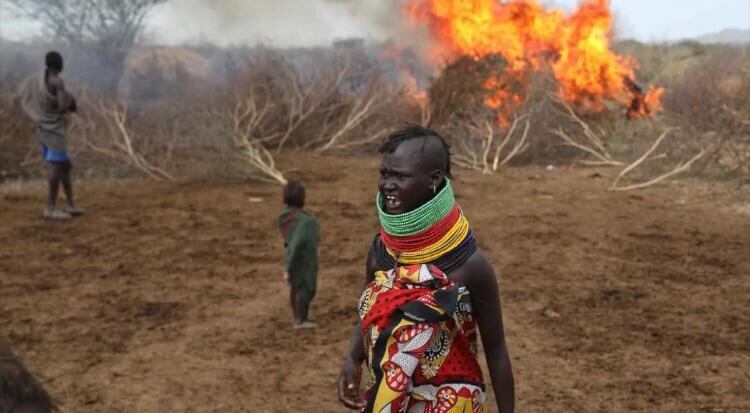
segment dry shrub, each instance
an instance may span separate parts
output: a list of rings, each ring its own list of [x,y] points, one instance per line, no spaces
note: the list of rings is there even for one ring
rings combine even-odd
[[[428,91],[432,122],[437,125],[446,125],[455,119],[461,120],[473,117],[478,111],[485,115],[492,114],[484,104],[484,99],[488,96],[488,92],[483,85],[487,78],[507,65],[501,56],[493,55],[477,60],[467,57],[462,58],[447,66],[431,84]]]
[[[7,93],[0,97],[0,180],[17,177],[25,174],[24,169],[33,164],[39,152],[38,145],[35,146],[34,129],[32,124],[25,115],[17,102],[11,94]]]
[[[88,160],[88,167],[113,160],[124,166],[132,168],[156,180],[174,180],[173,176],[166,170],[171,156],[171,141],[158,133],[161,129],[148,127],[145,134],[136,126],[143,125],[143,112],[130,110],[126,104],[117,102],[91,91],[83,90],[79,96],[81,112],[70,116],[69,140],[74,148],[79,151],[78,157]]]
[[[507,63],[499,56],[488,56],[478,60],[463,58],[448,66],[432,84],[429,91],[432,125],[444,131],[450,137],[457,161],[460,165],[488,172],[495,171],[503,165],[512,165],[569,161],[581,156],[580,152],[561,144],[561,140],[550,132],[552,128],[568,122],[566,115],[556,112],[552,98],[557,88],[551,72],[544,69],[517,77],[503,76]],[[490,109],[484,101],[496,90],[501,90],[508,95],[520,97],[511,105],[505,105],[499,110]],[[485,81],[489,76],[501,80],[492,90],[488,90]]]
[[[296,150],[315,150],[319,152],[350,149],[370,143],[382,136],[384,127],[397,114],[394,110],[403,96],[401,89],[385,75],[377,60],[355,47],[301,54],[285,54],[269,49],[261,50],[248,60],[245,72],[233,82],[235,91],[234,100],[261,100],[260,106],[266,110],[263,120],[258,122],[256,135],[267,145],[277,152],[287,149]]]
[[[455,162],[461,166],[488,172],[497,169],[501,161],[502,151],[508,144],[513,136],[506,134],[502,137],[500,132],[507,132],[496,123],[497,114],[484,104],[485,98],[489,97],[489,92],[484,85],[485,79],[496,74],[507,65],[500,55],[493,55],[477,60],[466,57],[462,58],[447,66],[437,78],[433,81],[428,90],[430,119],[431,125],[440,130],[447,136],[452,148]]]
[[[699,147],[709,148],[709,153],[699,166],[707,173],[719,173],[728,177],[750,175],[750,57],[743,55],[739,49],[729,49],[723,52],[712,55],[702,64],[692,68],[670,85],[665,96],[665,105],[670,122],[679,125],[681,129],[679,144],[672,148],[675,152],[692,151]]]
[[[355,50],[339,50],[331,55],[322,52],[299,55],[287,55],[277,50],[260,48],[251,50],[245,57],[244,63],[232,71],[224,85],[185,84],[180,98],[161,99],[151,102],[140,100],[138,106],[112,102],[102,98],[90,99],[81,106],[91,106],[91,112],[78,118],[72,133],[79,136],[89,151],[114,159],[155,179],[190,178],[251,178],[284,183],[284,176],[275,166],[273,155],[284,150],[353,151],[369,148],[385,135],[396,118],[415,112],[404,90],[386,76],[374,60]]]
[[[369,147],[389,129],[388,125],[408,118],[403,114],[415,112],[409,104],[406,92],[384,73],[377,60],[356,49],[283,52],[277,50],[258,48],[246,56],[244,64],[235,70],[222,91],[213,94],[212,101],[205,104],[205,113],[212,113],[213,121],[227,125],[231,135],[261,145],[275,153],[287,150],[342,151],[354,151]]]

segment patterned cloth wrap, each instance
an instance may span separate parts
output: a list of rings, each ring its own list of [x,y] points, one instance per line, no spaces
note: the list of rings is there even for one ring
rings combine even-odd
[[[361,412],[392,413],[400,412],[411,413],[473,413],[482,412],[485,397],[482,373],[477,361],[477,341],[476,324],[473,318],[469,294],[465,287],[448,279],[440,269],[430,264],[413,264],[376,272],[374,280],[367,285],[358,305],[369,369],[369,386],[365,396],[366,406]]]

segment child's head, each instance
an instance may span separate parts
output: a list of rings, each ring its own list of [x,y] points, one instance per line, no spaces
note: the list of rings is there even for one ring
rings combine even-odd
[[[284,188],[283,193],[283,200],[286,205],[290,207],[303,208],[305,201],[305,189],[302,183],[297,181],[288,181]]]

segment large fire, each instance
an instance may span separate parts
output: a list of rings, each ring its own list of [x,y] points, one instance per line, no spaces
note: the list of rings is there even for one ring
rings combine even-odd
[[[561,10],[547,10],[535,0],[512,0],[504,2],[496,0],[408,0],[403,8],[413,24],[426,26],[435,41],[435,46],[430,52],[430,56],[437,61],[453,60],[461,56],[468,56],[477,59],[490,55],[501,55],[508,63],[504,71],[488,78],[484,84],[488,94],[484,104],[501,112],[505,112],[523,99],[523,90],[512,90],[505,85],[524,81],[527,74],[544,66],[549,67],[559,86],[558,95],[567,102],[592,111],[602,111],[607,100],[617,102],[628,108],[628,118],[647,115],[659,109],[662,89],[650,86],[645,94],[634,82],[637,63],[632,59],[619,56],[610,49],[612,33],[612,16],[608,0],[584,0],[573,13],[566,15]]]

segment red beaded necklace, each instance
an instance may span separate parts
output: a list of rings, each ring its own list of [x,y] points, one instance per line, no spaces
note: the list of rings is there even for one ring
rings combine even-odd
[[[435,244],[447,234],[458,222],[462,215],[462,211],[456,202],[449,213],[444,217],[426,229],[413,235],[407,236],[396,236],[388,234],[382,226],[380,232],[383,243],[390,249],[394,251],[405,252],[412,252],[422,250]]]

